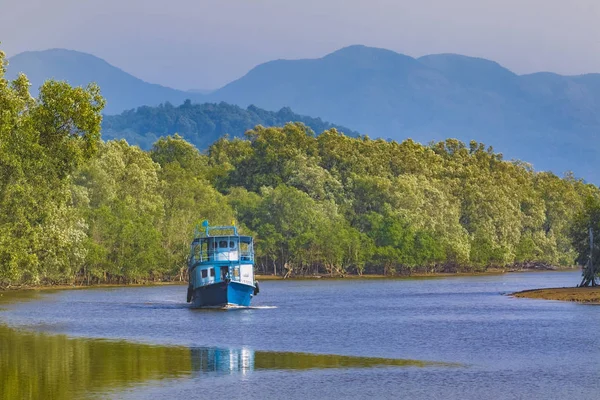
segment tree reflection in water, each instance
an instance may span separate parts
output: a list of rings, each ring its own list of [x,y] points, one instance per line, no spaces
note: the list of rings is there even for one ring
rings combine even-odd
[[[260,370],[298,370],[332,368],[363,368],[389,366],[404,367],[451,366],[447,364],[409,360],[282,352],[255,351],[247,347],[223,349],[219,348],[193,348],[173,346],[159,346],[127,342],[77,338],[19,330],[0,325],[0,399],[79,398],[86,394],[95,394],[118,390],[161,379],[184,378],[195,378],[235,374],[243,375]]]

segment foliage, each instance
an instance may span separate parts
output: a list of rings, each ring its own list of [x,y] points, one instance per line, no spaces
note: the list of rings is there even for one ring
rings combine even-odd
[[[5,68],[4,54],[0,53],[0,283],[54,281],[73,276],[84,263],[86,255],[85,242],[85,222],[73,207],[70,182],[72,174],[93,156],[100,138],[100,112],[104,103],[97,86],[91,85],[86,88],[73,88],[62,82],[48,81],[40,88],[38,100],[29,95],[29,82],[23,74],[11,83],[4,78]]]
[[[549,173],[535,173],[529,165],[518,161],[505,161],[501,155],[477,142],[465,143],[452,139],[424,146],[409,140],[402,143],[348,137],[332,129],[317,136],[301,124],[289,124],[281,128],[257,128],[246,133],[246,140],[222,138],[209,148],[209,165],[221,169],[212,182],[221,190],[227,193],[240,221],[258,234],[258,257],[263,270],[286,274],[367,272],[374,273],[410,273],[415,270],[428,271],[451,271],[468,268],[502,267],[515,264],[574,265],[579,250],[571,244],[571,222],[584,208],[585,196],[599,193],[598,188],[568,176],[561,179]]]

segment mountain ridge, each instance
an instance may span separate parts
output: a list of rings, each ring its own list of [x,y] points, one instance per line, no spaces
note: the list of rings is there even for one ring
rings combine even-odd
[[[9,64],[7,70],[7,78],[14,79],[19,72],[24,72],[28,77],[32,85],[32,93],[36,94],[39,87],[47,79],[65,80],[75,86],[84,86],[93,81],[98,83],[107,102],[105,109],[106,114],[117,113],[143,105],[157,105],[163,102],[168,101],[179,103],[189,98],[195,101],[202,101],[203,94],[186,92],[165,86],[144,81],[92,54],[72,50],[55,48],[41,51],[31,51],[23,52],[9,58]]]

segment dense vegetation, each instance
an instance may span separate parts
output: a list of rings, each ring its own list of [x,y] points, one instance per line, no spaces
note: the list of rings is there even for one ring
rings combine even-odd
[[[351,136],[358,136],[357,132],[325,122],[318,118],[313,118],[296,114],[289,108],[283,108],[277,112],[270,112],[250,105],[247,109],[225,103],[215,104],[192,104],[190,100],[186,100],[182,105],[175,107],[168,102],[157,107],[144,106],[133,110],[126,111],[119,115],[104,116],[102,127],[102,134],[104,139],[126,139],[128,143],[138,145],[144,149],[150,149],[155,141],[160,137],[177,133],[200,149],[204,149],[221,137],[227,134],[237,137],[242,137],[246,131],[258,125],[267,126],[282,126],[287,123],[293,121],[301,122],[316,132],[320,132],[330,129],[335,128]]]
[[[213,167],[221,170],[213,179],[216,188],[226,194],[239,219],[259,237],[263,265],[271,263],[285,268],[286,273],[328,272],[342,274],[347,272],[394,273],[418,270],[450,270],[534,263],[572,266],[581,251],[574,239],[582,229],[573,227],[572,220],[586,220],[590,202],[597,201],[600,193],[597,187],[568,176],[562,179],[550,173],[535,173],[526,163],[505,161],[491,149],[474,142],[467,145],[453,139],[424,146],[409,140],[400,143],[364,138],[349,138],[332,130],[315,137],[301,125],[288,125],[283,128],[258,128],[248,133],[247,140],[221,139],[210,148],[208,160]]]
[[[274,272],[287,276],[300,274],[397,273],[468,270],[526,262],[572,265],[578,256],[582,228],[571,221],[584,221],[600,198],[599,188],[568,176],[562,179],[548,173],[535,173],[526,163],[505,161],[491,149],[473,141],[468,145],[453,139],[425,146],[408,140],[401,143],[348,137],[331,128],[317,136],[303,124],[296,123],[277,128],[258,127],[246,133],[246,139],[221,137],[204,155],[178,135],[160,138],[148,153],[123,141],[100,141],[102,99],[97,86],[74,88],[63,82],[48,81],[40,88],[38,100],[31,97],[24,74],[11,83],[3,77],[0,69],[0,285],[85,282],[130,282],[184,278],[189,241],[194,225],[206,218],[214,224],[228,223],[235,217],[243,232],[257,236],[257,266],[260,272]]]

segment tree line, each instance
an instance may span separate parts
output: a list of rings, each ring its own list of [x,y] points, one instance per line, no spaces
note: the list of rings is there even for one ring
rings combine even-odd
[[[0,54],[0,285],[121,282],[125,283],[185,279],[189,243],[195,225],[206,218],[213,224],[228,224],[234,218],[243,233],[256,236],[256,265],[259,272],[290,276],[310,274],[407,274],[419,272],[484,270],[488,267],[535,263],[570,265],[584,260],[588,216],[597,214],[600,190],[570,175],[560,178],[548,172],[535,172],[528,163],[506,160],[491,148],[475,142],[466,144],[454,139],[423,145],[409,139],[401,143],[365,137],[348,137],[332,128],[317,135],[301,122],[268,128],[258,126],[247,132],[244,139],[222,137],[204,153],[178,135],[159,138],[148,152],[121,140],[103,142],[100,137],[103,101],[98,86],[72,87],[63,82],[47,81],[40,89],[38,99],[30,97],[28,80],[23,74],[13,81],[6,81],[4,56]]]

